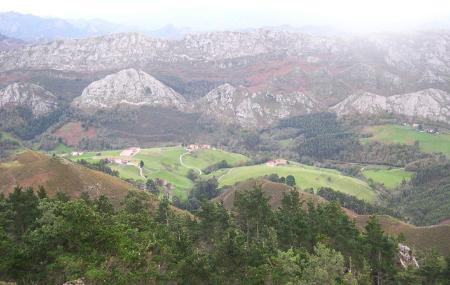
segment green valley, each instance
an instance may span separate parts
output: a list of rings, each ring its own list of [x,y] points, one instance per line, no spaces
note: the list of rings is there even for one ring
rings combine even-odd
[[[113,170],[117,170],[122,178],[144,181],[148,178],[156,178],[163,179],[174,186],[173,195],[185,200],[194,184],[187,176],[189,170],[192,169],[203,177],[217,177],[220,186],[232,185],[238,182],[251,178],[259,177],[275,173],[281,176],[293,175],[300,189],[327,187],[349,194],[368,201],[373,201],[377,194],[362,180],[346,176],[335,170],[313,167],[291,162],[285,165],[273,166],[263,164],[248,166],[242,166],[249,158],[243,155],[216,149],[201,149],[189,152],[181,146],[169,147],[142,149],[130,157],[121,156],[121,150],[82,153],[75,156],[70,156],[71,160],[75,161],[83,159],[89,162],[97,162],[103,159],[107,159],[112,163],[108,164]],[[220,161],[224,161],[235,167],[217,170],[207,175],[203,174],[203,169]],[[144,163],[142,178],[138,166],[140,161]]]

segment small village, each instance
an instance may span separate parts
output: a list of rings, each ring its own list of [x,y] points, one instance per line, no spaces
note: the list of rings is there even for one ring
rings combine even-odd
[[[439,135],[439,131],[438,128],[435,127],[431,128],[425,128],[424,130],[424,126],[422,124],[416,123],[409,124],[409,123],[404,122],[402,125],[406,127],[410,127],[415,129],[417,132],[426,133],[430,134]]]

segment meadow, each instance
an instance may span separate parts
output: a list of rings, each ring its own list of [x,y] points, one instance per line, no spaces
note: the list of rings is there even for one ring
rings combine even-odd
[[[294,175],[300,189],[327,187],[350,194],[368,201],[374,201],[376,194],[364,181],[343,175],[339,172],[334,170],[307,166],[295,163],[275,167],[264,164],[251,166],[242,166],[249,158],[243,155],[215,149],[205,149],[188,153],[183,147],[171,147],[142,149],[139,153],[128,159],[135,165],[108,164],[113,169],[118,170],[122,178],[129,178],[143,181],[148,178],[157,178],[164,179],[176,187],[171,194],[185,200],[194,184],[187,176],[190,168],[199,173],[208,166],[224,160],[235,167],[226,169],[221,169],[208,175],[202,173],[201,177],[216,177],[219,181],[219,186],[232,185],[237,182],[274,173],[280,176]],[[71,160],[85,159],[89,162],[95,162],[106,158],[119,157],[121,150],[112,151],[86,152],[79,156],[70,157]],[[145,177],[141,177],[137,165],[141,159],[144,163],[143,173]],[[182,164],[179,157],[182,157]]]
[[[113,169],[119,171],[121,177],[125,179],[130,178],[136,180],[145,180],[148,178],[157,178],[164,179],[176,187],[172,194],[187,200],[187,196],[194,183],[186,177],[190,168],[202,170],[201,169],[225,159],[230,165],[237,165],[246,161],[247,157],[239,154],[213,149],[207,149],[189,153],[182,147],[177,146],[175,147],[168,147],[143,149],[138,153],[129,159],[136,165],[142,160],[144,163],[143,173],[145,177],[141,177],[137,166],[132,165],[108,164]],[[77,160],[84,159],[89,162],[94,162],[108,158],[119,157],[121,150],[112,150],[114,151],[86,152],[79,156],[70,157],[71,160]],[[179,157],[185,154],[182,158],[184,165],[181,164]]]
[[[363,139],[363,142],[373,141],[377,141],[390,144],[398,143],[399,144],[406,144],[413,145],[415,141],[419,142],[420,149],[425,152],[433,153],[434,152],[441,152],[450,157],[450,134],[441,132],[440,134],[431,134],[424,132],[420,132],[413,128],[408,126],[392,125],[381,125],[377,126],[372,126],[364,129],[364,133],[369,133],[373,136]]]
[[[340,191],[370,202],[375,199],[376,194],[366,182],[352,177],[346,176],[335,170],[320,168],[294,163],[281,166],[269,166],[265,164],[250,166],[237,167],[226,170],[221,170],[211,175],[219,177],[220,186],[232,185],[237,182],[245,180],[249,178],[255,178],[260,177],[274,173],[284,177],[288,175],[293,175],[296,181],[296,185],[302,190],[309,188],[317,189],[323,187],[330,187],[337,191]]]
[[[363,175],[368,179],[372,179],[375,183],[383,184],[387,188],[391,188],[389,189],[395,188],[401,185],[402,181],[409,181],[414,173],[412,172],[406,171],[402,168],[395,168],[391,169],[386,167],[379,166],[371,166],[365,167],[362,171]]]

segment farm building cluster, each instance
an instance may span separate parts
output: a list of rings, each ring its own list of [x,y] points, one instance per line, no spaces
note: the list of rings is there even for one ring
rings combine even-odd
[[[401,125],[411,127],[415,129],[416,131],[424,133],[425,132],[429,134],[434,134],[438,135],[439,134],[439,130],[438,129],[433,127],[434,128],[423,128],[425,127],[421,124],[415,123],[412,124],[404,123]]]
[[[107,163],[113,163],[121,165],[134,165],[136,164],[131,161],[126,159],[114,157],[110,157],[112,158],[106,158]]]
[[[188,151],[192,151],[206,149],[211,149],[211,146],[208,144],[190,144],[186,146],[186,150]]]
[[[266,162],[266,165],[271,166],[275,166],[284,165],[288,164],[288,161],[285,159],[274,159],[276,160],[271,160]]]

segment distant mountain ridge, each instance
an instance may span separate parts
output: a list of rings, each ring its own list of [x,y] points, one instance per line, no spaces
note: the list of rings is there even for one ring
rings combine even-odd
[[[88,20],[76,20],[56,18],[42,17],[29,14],[24,14],[13,12],[4,12],[0,14],[0,34],[19,39],[32,42],[39,41],[48,41],[61,39],[78,38],[84,38],[88,37],[106,35],[114,33],[129,32],[141,32],[153,37],[171,39],[180,38],[189,30],[185,28],[177,28],[172,25],[168,25],[156,30],[145,29],[131,26],[127,26],[98,19]]]
[[[259,127],[274,123],[281,118],[321,111],[334,111],[339,114],[378,114],[390,113],[442,121],[449,123],[447,94],[450,90],[450,32],[435,31],[406,34],[374,34],[365,36],[318,36],[282,30],[268,30],[260,29],[248,32],[235,32],[231,31],[188,34],[181,39],[171,40],[153,38],[139,33],[123,33],[83,39],[69,39],[40,44],[29,45],[0,54],[0,74],[15,74],[19,75],[29,72],[41,74],[49,70],[56,75],[50,81],[60,80],[56,74],[75,79],[81,76],[91,81],[131,68],[147,74],[159,82],[161,88],[173,91],[160,93],[157,100],[168,99],[166,106],[186,111],[181,105],[187,105],[204,115],[224,123],[234,123],[247,127]],[[91,89],[88,97],[84,96],[84,104],[89,100],[105,107],[111,107],[121,102],[156,106],[134,91],[132,86],[114,76],[95,91]],[[98,90],[103,95],[114,94],[113,99],[102,102],[94,95]],[[170,99],[174,91],[178,94],[176,103]],[[192,90],[202,93],[191,97]],[[422,106],[422,102],[428,102],[428,106]]]
[[[0,52],[3,51],[14,49],[24,45],[25,43],[25,41],[19,40],[14,38],[8,37],[4,35],[0,34]]]

